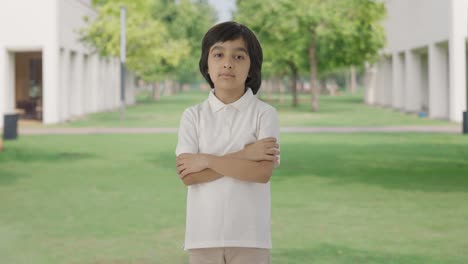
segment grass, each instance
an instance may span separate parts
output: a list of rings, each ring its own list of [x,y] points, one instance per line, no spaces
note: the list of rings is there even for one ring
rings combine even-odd
[[[401,133],[383,134],[282,134],[282,163],[272,178],[272,209],[273,263],[321,263],[342,264],[363,263],[404,264],[468,263],[468,204],[468,138],[460,135]],[[181,248],[184,232],[186,190],[175,173],[174,162],[175,134],[143,135],[20,136],[19,141],[5,141],[5,151],[0,154],[0,258],[2,263],[157,263],[172,264],[187,263],[187,257]]]
[[[321,96],[321,108],[319,112],[310,112],[310,94],[303,94],[299,96],[300,102],[299,106],[295,108],[291,106],[291,94],[286,94],[283,102],[279,102],[279,95],[275,93],[269,102],[278,109],[281,126],[387,126],[410,125],[444,125],[455,126],[456,124],[446,121],[421,118],[413,114],[407,114],[391,109],[365,105],[361,94],[354,95],[346,94],[339,96]],[[137,104],[126,109],[126,119],[121,122],[118,110],[88,115],[72,122],[57,125],[61,127],[177,127],[182,113],[187,107],[201,102],[207,98],[208,93],[195,90],[170,96],[164,96],[157,102],[149,99],[149,93],[139,93]],[[263,94],[262,98],[266,99],[267,95]]]

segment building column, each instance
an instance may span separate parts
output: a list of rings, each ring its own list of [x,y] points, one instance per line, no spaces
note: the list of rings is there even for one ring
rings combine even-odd
[[[4,118],[4,114],[14,113],[16,108],[15,89],[15,54],[12,52],[8,52],[5,48],[0,48],[0,127],[3,127]]]
[[[372,65],[368,63],[366,63],[365,70],[365,96],[364,100],[366,104],[374,105],[376,102],[376,94],[377,74],[377,69],[376,65]]]
[[[449,83],[448,80],[448,55],[447,48],[443,46],[435,44],[431,44],[429,47],[429,118],[445,119],[449,119],[448,110]]]
[[[60,101],[59,92],[60,92],[59,87],[59,48],[56,44],[58,43],[51,43],[50,45],[46,46],[43,51],[43,117],[43,123],[48,124],[56,123],[60,121],[59,112],[59,99]]]
[[[98,79],[99,86],[98,84],[98,98],[97,96],[98,104],[98,111],[100,111],[107,110],[106,105],[106,100],[105,96],[106,90],[104,79],[105,81],[105,73],[106,75],[105,68],[105,63],[104,58],[100,57],[99,56],[98,70],[99,74]]]
[[[392,105],[393,108],[398,109],[403,109],[404,103],[405,76],[404,67],[404,56],[400,53],[395,53],[391,56],[393,57],[393,62],[392,66],[393,72]]]
[[[383,86],[382,101],[384,106],[390,106],[392,105],[393,85],[393,67],[392,58],[390,57],[385,56],[384,59],[384,81]]]
[[[76,96],[77,92],[76,79],[79,78],[76,74],[76,61],[77,53],[73,51],[70,51],[70,60],[68,72],[68,77],[69,75],[67,88],[68,90],[68,98],[69,118],[74,118],[77,114],[77,106]]]
[[[5,106],[6,104],[6,97],[8,86],[9,88],[8,82],[7,75],[8,77],[7,69],[11,67],[6,66],[8,62],[7,57],[8,57],[6,49],[0,46],[0,127],[3,127],[4,119],[4,115],[7,111]]]
[[[90,81],[89,87],[90,95],[89,93],[90,101],[90,112],[97,112],[99,109],[98,100],[99,78],[99,56],[95,54],[89,56],[89,83]]]
[[[465,39],[466,35],[467,19],[466,13],[467,7],[466,1],[451,0],[450,8],[449,57],[449,81],[450,85],[449,94],[449,117],[451,121],[462,122],[462,112],[467,110],[467,97],[466,66],[466,43]]]
[[[121,96],[120,81],[120,73],[118,59],[112,59],[111,64],[112,71],[111,75],[112,77],[112,82],[111,82],[113,93],[114,103],[114,108],[119,108],[121,104],[121,99],[120,101]]]
[[[383,56],[377,64],[377,76],[376,80],[375,99],[375,103],[378,105],[382,106],[384,102],[383,101],[383,97],[385,82],[385,72],[384,61]]]
[[[420,60],[418,55],[414,51],[408,50],[405,54],[406,65],[405,68],[406,72],[405,75],[406,79],[405,88],[405,97],[404,110],[407,112],[417,112],[420,110],[421,102],[421,91],[420,84],[421,76],[419,68],[420,66]]]
[[[69,51],[65,49],[61,49],[60,54],[60,70],[59,68],[60,77],[59,110],[59,117],[60,121],[65,121],[70,118],[69,103],[69,90],[70,82],[69,84],[70,76],[69,70],[70,66],[70,55]]]
[[[74,70],[73,74],[77,77],[74,78],[74,82],[73,86],[75,90],[74,93],[75,97],[71,99],[75,102],[75,110],[74,114],[77,116],[82,116],[84,112],[83,107],[83,58],[83,54],[79,52],[75,52],[75,61]]]
[[[90,80],[89,61],[89,57],[87,54],[83,54],[83,61],[82,74],[83,78],[82,87],[82,104],[83,114],[87,114],[90,113]]]

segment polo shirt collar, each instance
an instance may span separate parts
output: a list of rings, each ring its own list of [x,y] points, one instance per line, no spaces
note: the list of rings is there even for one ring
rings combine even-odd
[[[241,111],[247,108],[248,105],[254,96],[252,90],[249,88],[247,88],[247,91],[236,101],[230,104],[225,104],[216,97],[214,93],[214,89],[211,90],[209,96],[208,100],[210,104],[210,106],[213,112],[216,112],[220,110],[229,105],[230,106],[234,107],[236,110]]]

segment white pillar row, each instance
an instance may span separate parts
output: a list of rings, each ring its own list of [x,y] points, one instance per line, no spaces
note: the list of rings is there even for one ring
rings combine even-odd
[[[66,121],[69,117],[69,111],[68,92],[69,94],[68,88],[69,84],[68,81],[69,79],[70,55],[69,51],[62,48],[60,51],[60,67],[59,71],[60,75],[59,104],[59,117],[60,121]]]
[[[392,105],[393,83],[393,75],[392,70],[393,72],[392,65],[392,59],[393,58],[385,56],[387,57],[384,57],[384,83],[382,97],[383,95],[382,101],[384,106],[390,106]]]
[[[428,53],[426,52],[422,54],[420,54],[420,77],[421,101],[420,110],[422,110],[426,112],[427,113],[429,109],[429,74],[428,57]]]
[[[101,88],[100,86],[101,94],[101,99],[104,103],[103,108],[103,110],[107,111],[110,109],[109,104],[110,99],[109,96],[109,88],[107,84],[108,76],[108,65],[107,60],[108,59],[104,58],[102,60],[102,68],[103,73],[101,76]]]
[[[103,63],[104,73],[102,77],[104,77],[103,78],[104,94],[103,98],[105,101],[105,109],[106,111],[111,110],[112,106],[112,102],[111,91],[109,83],[109,60],[108,58],[104,58]]]
[[[112,58],[112,85],[114,92],[114,108],[118,108],[120,106],[121,102],[120,97],[121,99],[120,92],[120,73],[119,60],[114,58],[113,60]]]
[[[364,99],[366,104],[370,104],[372,105],[376,103],[376,95],[377,75],[377,69],[376,65],[371,65],[373,64],[366,63],[365,70],[366,68],[365,75],[365,99]]]
[[[375,103],[378,105],[383,105],[383,93],[385,78],[385,73],[384,60],[382,57],[381,59],[377,64],[377,77],[376,81],[375,98]]]
[[[4,114],[12,113],[15,109],[15,75],[14,68],[15,70],[15,55],[13,52],[9,52],[5,50],[5,52],[1,52],[0,57],[0,85],[5,88],[0,90],[4,92],[0,96],[0,108]]]
[[[82,54],[82,81],[81,88],[82,94],[81,92],[82,100],[81,106],[82,110],[82,115],[89,113],[89,85],[89,76],[88,67],[89,69],[88,57],[86,54]]]
[[[89,68],[90,74],[90,94],[91,100],[90,98],[91,106],[91,112],[97,112],[99,108],[98,101],[98,97],[99,77],[99,73],[98,69],[99,65],[99,58],[97,54],[92,54],[90,58],[90,64]]]
[[[405,89],[404,94],[405,92],[405,99],[404,110],[408,112],[417,112],[420,110],[421,102],[421,92],[420,83],[421,75],[419,67],[420,67],[420,60],[419,56],[415,51],[407,50],[405,54],[405,58],[406,64],[405,68],[406,72],[405,76],[406,78]]]
[[[43,85],[43,123],[47,124],[56,123],[60,121],[59,112],[59,103],[60,97],[58,96],[60,91],[59,88],[59,61],[60,51],[58,46],[54,41],[53,44],[46,45],[43,51],[43,78],[44,76]]]
[[[449,89],[448,72],[448,52],[447,48],[443,45],[431,44],[429,47],[429,117],[433,118],[442,119],[449,119],[448,104]]]
[[[77,108],[77,92],[76,79],[79,77],[76,75],[77,61],[77,56],[76,52],[72,51],[70,51],[70,61],[69,74],[68,87],[67,85],[68,93],[68,97],[69,117],[71,118],[75,117],[78,113]]]
[[[400,53],[393,53],[392,57],[393,59],[392,69],[393,73],[393,80],[392,107],[396,109],[403,109],[404,103],[405,78],[405,70],[404,54]]]
[[[8,65],[8,52],[4,48],[0,46],[0,127],[3,127],[4,118],[4,114],[7,110],[5,106],[6,106],[7,96],[6,97],[7,92],[7,88],[8,90],[10,86],[8,83],[8,69],[12,67]],[[1,88],[4,87],[3,89]]]
[[[15,52],[9,52],[5,49],[0,48],[0,66],[0,127],[3,127],[4,118],[4,114],[14,113],[16,107],[15,102],[15,65]]]
[[[114,109],[118,108],[120,104],[120,99],[119,101],[120,95],[119,83],[117,83],[117,77],[116,60],[112,57],[110,60],[110,65],[109,84],[111,88],[112,100],[112,109]]]
[[[103,95],[104,93],[104,89],[105,87],[103,81],[105,72],[104,71],[104,59],[101,57],[99,57],[98,62],[99,60],[98,66],[99,64],[98,75],[98,82],[97,93],[98,107],[98,111],[102,111],[105,110],[105,99]]]
[[[112,100],[112,104],[111,108],[114,109],[118,107],[119,105],[118,95],[119,91],[118,86],[115,82],[116,82],[115,60],[116,59],[110,58],[109,60],[109,78],[108,80],[109,86],[111,90],[109,95],[111,96]]]
[[[449,114],[450,120],[460,122],[462,121],[462,112],[467,110],[467,96],[466,73],[466,43],[465,36],[466,38],[467,17],[466,15],[467,5],[465,1],[451,0],[450,13],[451,20],[449,24],[450,31],[449,34],[449,82],[450,86],[449,97]]]
[[[82,94],[82,80],[83,72],[82,74],[83,64],[83,55],[79,52],[75,53],[75,58],[74,75],[75,75],[73,87],[74,87],[74,93],[73,93],[75,97],[73,98],[72,99],[74,103],[75,112],[74,113],[75,116],[81,116],[83,113],[82,105],[83,101]]]

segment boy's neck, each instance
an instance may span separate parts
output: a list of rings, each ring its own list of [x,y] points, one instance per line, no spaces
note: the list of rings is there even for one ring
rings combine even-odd
[[[214,92],[215,96],[222,102],[225,104],[230,104],[236,101],[242,97],[245,92],[245,88],[244,90],[237,90],[239,89],[228,91],[219,89],[218,91],[215,87]]]

